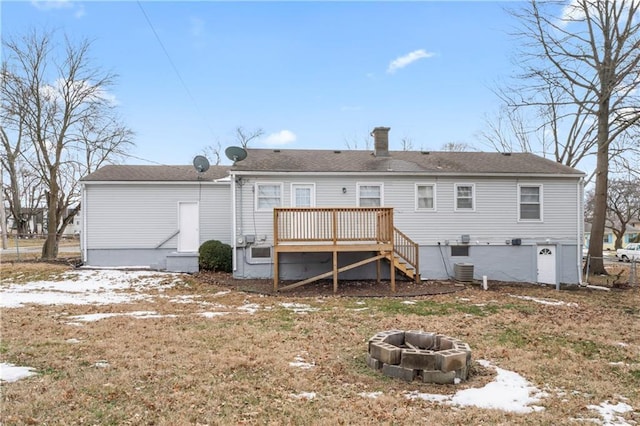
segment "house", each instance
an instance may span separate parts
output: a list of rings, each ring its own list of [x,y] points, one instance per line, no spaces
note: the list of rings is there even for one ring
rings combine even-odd
[[[583,233],[583,172],[528,153],[510,153],[389,151],[389,128],[379,127],[373,130],[375,151],[332,150],[249,149],[229,168],[213,168],[202,177],[190,166],[107,166],[83,179],[83,252],[86,264],[98,266],[136,265],[175,270],[176,259],[188,258],[190,267],[183,270],[197,269],[197,244],[213,238],[233,245],[234,277],[274,279],[274,287],[293,280],[297,286],[318,278],[348,279],[384,279],[392,281],[403,276],[416,281],[457,278],[459,273],[476,279],[557,284],[580,282]]]
[[[640,234],[640,222],[633,221],[627,225],[621,243],[622,247],[631,242],[635,242]],[[603,236],[603,251],[614,251],[616,250],[615,246],[616,236],[610,228],[605,228]],[[584,244],[587,248],[589,245],[591,234],[591,223],[587,222],[584,225]]]
[[[404,245],[416,244],[418,272],[422,280],[454,278],[457,264],[473,265],[473,277],[507,281],[551,283],[580,283],[581,272],[583,172],[528,153],[428,152],[388,151],[389,128],[377,128],[373,131],[375,151],[247,149],[247,158],[231,166],[231,197],[233,201],[234,275],[239,278],[275,278],[275,286],[279,280],[303,280],[351,265],[373,258],[375,248],[366,247],[364,251],[339,250],[336,259],[331,248],[313,249],[312,244],[323,245],[329,237],[315,238],[314,233],[321,224],[319,208],[392,207],[393,227],[409,239]],[[282,236],[274,235],[274,221],[283,220],[286,227],[305,234],[311,243],[300,249],[294,246],[302,243],[299,239],[283,236],[288,244],[279,245]],[[341,279],[372,278],[379,276],[380,267],[372,263],[340,272]],[[285,208],[309,208],[307,216],[295,216]],[[291,217],[279,219],[280,214]]]
[[[229,244],[231,240],[230,185],[228,178],[228,167],[213,166],[203,173],[199,173],[191,166],[154,166],[107,165],[81,180],[83,189],[81,246],[84,263],[91,266],[110,267],[147,267],[179,272],[194,272],[198,270],[198,248],[205,240],[216,239]]]

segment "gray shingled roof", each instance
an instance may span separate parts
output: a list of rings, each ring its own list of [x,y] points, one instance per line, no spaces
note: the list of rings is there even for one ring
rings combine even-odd
[[[228,176],[229,170],[229,166],[211,166],[207,172],[200,174],[196,171],[192,165],[177,165],[173,166],[165,165],[107,165],[88,175],[80,180],[89,182],[100,181],[182,181],[186,182],[193,181],[211,181]]]
[[[481,152],[431,152],[409,151],[390,151],[388,157],[375,157],[371,151],[353,150],[290,150],[248,149],[247,158],[231,167],[233,171],[318,172],[358,172],[446,174],[536,174],[573,175],[577,177],[583,174],[581,171],[529,153],[513,153],[509,154]]]

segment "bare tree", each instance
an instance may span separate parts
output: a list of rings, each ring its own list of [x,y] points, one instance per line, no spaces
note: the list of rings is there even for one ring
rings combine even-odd
[[[344,137],[344,143],[348,150],[358,150],[360,149],[365,150],[369,150],[372,148],[372,144],[371,137],[367,134],[359,137],[355,135],[351,137]]]
[[[410,137],[404,136],[406,137],[402,137],[400,141],[401,145],[401,150],[404,151],[412,151],[414,148],[412,139]]]
[[[47,210],[46,226],[47,238],[42,250],[42,258],[47,259],[57,258],[58,242],[66,227],[80,208],[78,180],[107,161],[112,161],[125,152],[132,142],[132,132],[122,124],[116,113],[116,106],[107,90],[114,83],[115,75],[93,66],[89,56],[90,44],[87,40],[75,45],[65,38],[63,44],[54,40],[54,34],[33,31],[17,39],[10,38],[3,42],[6,54],[2,69],[3,76],[2,97],[7,106],[7,114],[3,116],[3,127],[21,139],[17,155],[36,173],[43,183]],[[58,52],[55,46],[62,46],[62,51]]]
[[[221,144],[218,140],[214,144],[207,146],[203,149],[201,154],[205,156],[213,164],[218,166],[221,162]]]
[[[606,228],[611,230],[615,237],[615,249],[622,248],[623,237],[627,229],[627,225],[635,221],[640,220],[640,179],[633,180],[617,179],[612,179],[609,183],[607,209]],[[585,215],[588,222],[592,219],[595,209],[595,195],[594,191],[588,191],[586,199]]]
[[[525,40],[519,62],[523,70],[519,86],[506,90],[509,107],[519,109],[547,110],[547,114],[538,114],[542,123],[539,128],[559,132],[580,134],[561,146],[557,146],[560,136],[553,141],[557,147],[556,157],[566,164],[576,163],[587,155],[596,155],[594,206],[591,240],[589,251],[594,260],[590,265],[594,274],[607,274],[601,258],[606,218],[607,192],[611,157],[622,153],[626,149],[619,143],[635,139],[623,137],[637,131],[640,120],[639,97],[640,89],[640,37],[639,2],[635,0],[574,0],[568,4],[558,1],[540,2],[534,0],[522,10],[513,12],[523,26],[519,35]],[[562,16],[556,15],[562,9]]]
[[[251,142],[258,138],[259,138],[265,134],[262,128],[258,128],[253,130],[248,131],[241,126],[235,127],[235,140],[242,148],[246,149]]]
[[[450,142],[443,144],[441,148],[442,151],[451,152],[466,152],[475,151],[475,149],[470,145],[464,142]]]

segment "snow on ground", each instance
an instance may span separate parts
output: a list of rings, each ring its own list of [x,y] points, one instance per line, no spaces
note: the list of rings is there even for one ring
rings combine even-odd
[[[471,388],[462,390],[453,395],[426,394],[414,391],[406,394],[408,399],[421,399],[434,402],[440,402],[458,406],[473,406],[481,408],[496,409],[518,413],[528,413],[545,409],[535,405],[547,394],[538,389],[517,373],[499,368],[484,360],[478,360],[478,363],[486,367],[493,367],[497,373],[495,380],[480,388]]]
[[[0,308],[21,308],[28,304],[56,305],[61,304],[98,304],[102,305],[124,303],[151,298],[148,292],[152,290],[161,290],[181,283],[179,274],[162,273],[150,271],[106,270],[77,270],[63,274],[59,281],[39,281],[22,284],[4,280],[0,281]],[[482,388],[461,390],[453,395],[427,394],[415,391],[404,394],[407,399],[419,399],[462,407],[468,406],[497,409],[519,413],[528,413],[545,409],[537,405],[547,394],[534,386],[519,374],[493,366],[490,362],[479,360],[480,364],[495,369],[497,373],[495,380]],[[598,405],[588,405],[588,409],[599,413],[604,424],[628,425],[620,415],[633,410],[631,406],[623,402],[612,404],[606,401]],[[140,318],[174,317],[176,315],[161,315],[154,311],[136,311],[124,313],[98,313],[68,317],[77,325],[106,318],[125,315]],[[8,363],[0,363],[0,380],[7,382],[15,381],[36,374],[33,368],[16,366]],[[215,304],[209,304],[219,308],[232,309],[254,315],[259,309],[270,310],[270,306],[261,306],[246,299],[242,305],[233,307]],[[554,306],[578,306],[574,303],[568,303],[556,300],[510,295],[521,299]],[[318,309],[305,304],[291,303],[280,303],[281,307],[300,313],[312,312]],[[305,369],[313,368],[316,364],[306,362],[302,355],[297,355],[289,366]],[[170,299],[176,303],[203,303],[198,296],[180,296]],[[316,392],[302,392],[289,395],[294,399],[311,400],[316,397]],[[232,313],[226,312],[200,312],[201,317],[211,318]],[[361,392],[359,396],[376,399],[383,392]],[[97,368],[109,368],[108,361],[100,360],[93,365]],[[224,296],[229,291],[221,291],[214,296]],[[68,339],[67,343],[81,343],[76,339]],[[618,346],[627,346],[625,342],[618,342]],[[357,301],[357,305],[365,305],[363,301]],[[592,420],[602,423],[598,418]]]
[[[53,305],[70,304],[78,305],[93,304],[105,305],[110,304],[126,303],[150,298],[145,292],[151,289],[161,290],[175,285],[181,282],[179,274],[164,273],[149,271],[95,270],[77,270],[63,273],[60,280],[50,281],[37,281],[26,283],[16,283],[3,279],[0,283],[0,308],[17,308],[29,304]]]
[[[318,308],[314,308],[309,305],[305,304],[297,303],[288,303],[284,302],[286,303],[280,303],[280,306],[299,314],[305,314],[309,312],[313,312],[318,311]]]
[[[617,414],[623,414],[627,412],[631,412],[633,409],[630,405],[620,402],[614,405],[606,401],[598,405],[591,405],[587,406],[588,409],[597,411],[605,422],[604,424],[608,425],[631,426],[631,423],[626,422],[624,418]]]
[[[542,304],[546,305],[555,306],[561,306],[578,307],[577,303],[560,301],[558,300],[546,298],[538,298],[527,296],[509,294],[509,296],[523,300],[531,301]]]
[[[19,380],[36,374],[33,368],[16,366],[12,364],[4,363],[0,363],[0,381],[10,382],[14,382]]]

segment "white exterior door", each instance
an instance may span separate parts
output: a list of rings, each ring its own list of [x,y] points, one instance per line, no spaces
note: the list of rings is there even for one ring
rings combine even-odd
[[[539,245],[537,248],[537,280],[539,283],[556,284],[556,246],[552,245]]]
[[[197,252],[199,248],[199,208],[197,202],[178,202],[178,225],[179,227],[177,252]]]
[[[313,184],[292,184],[292,201],[291,203],[292,207],[315,207],[315,188]]]

